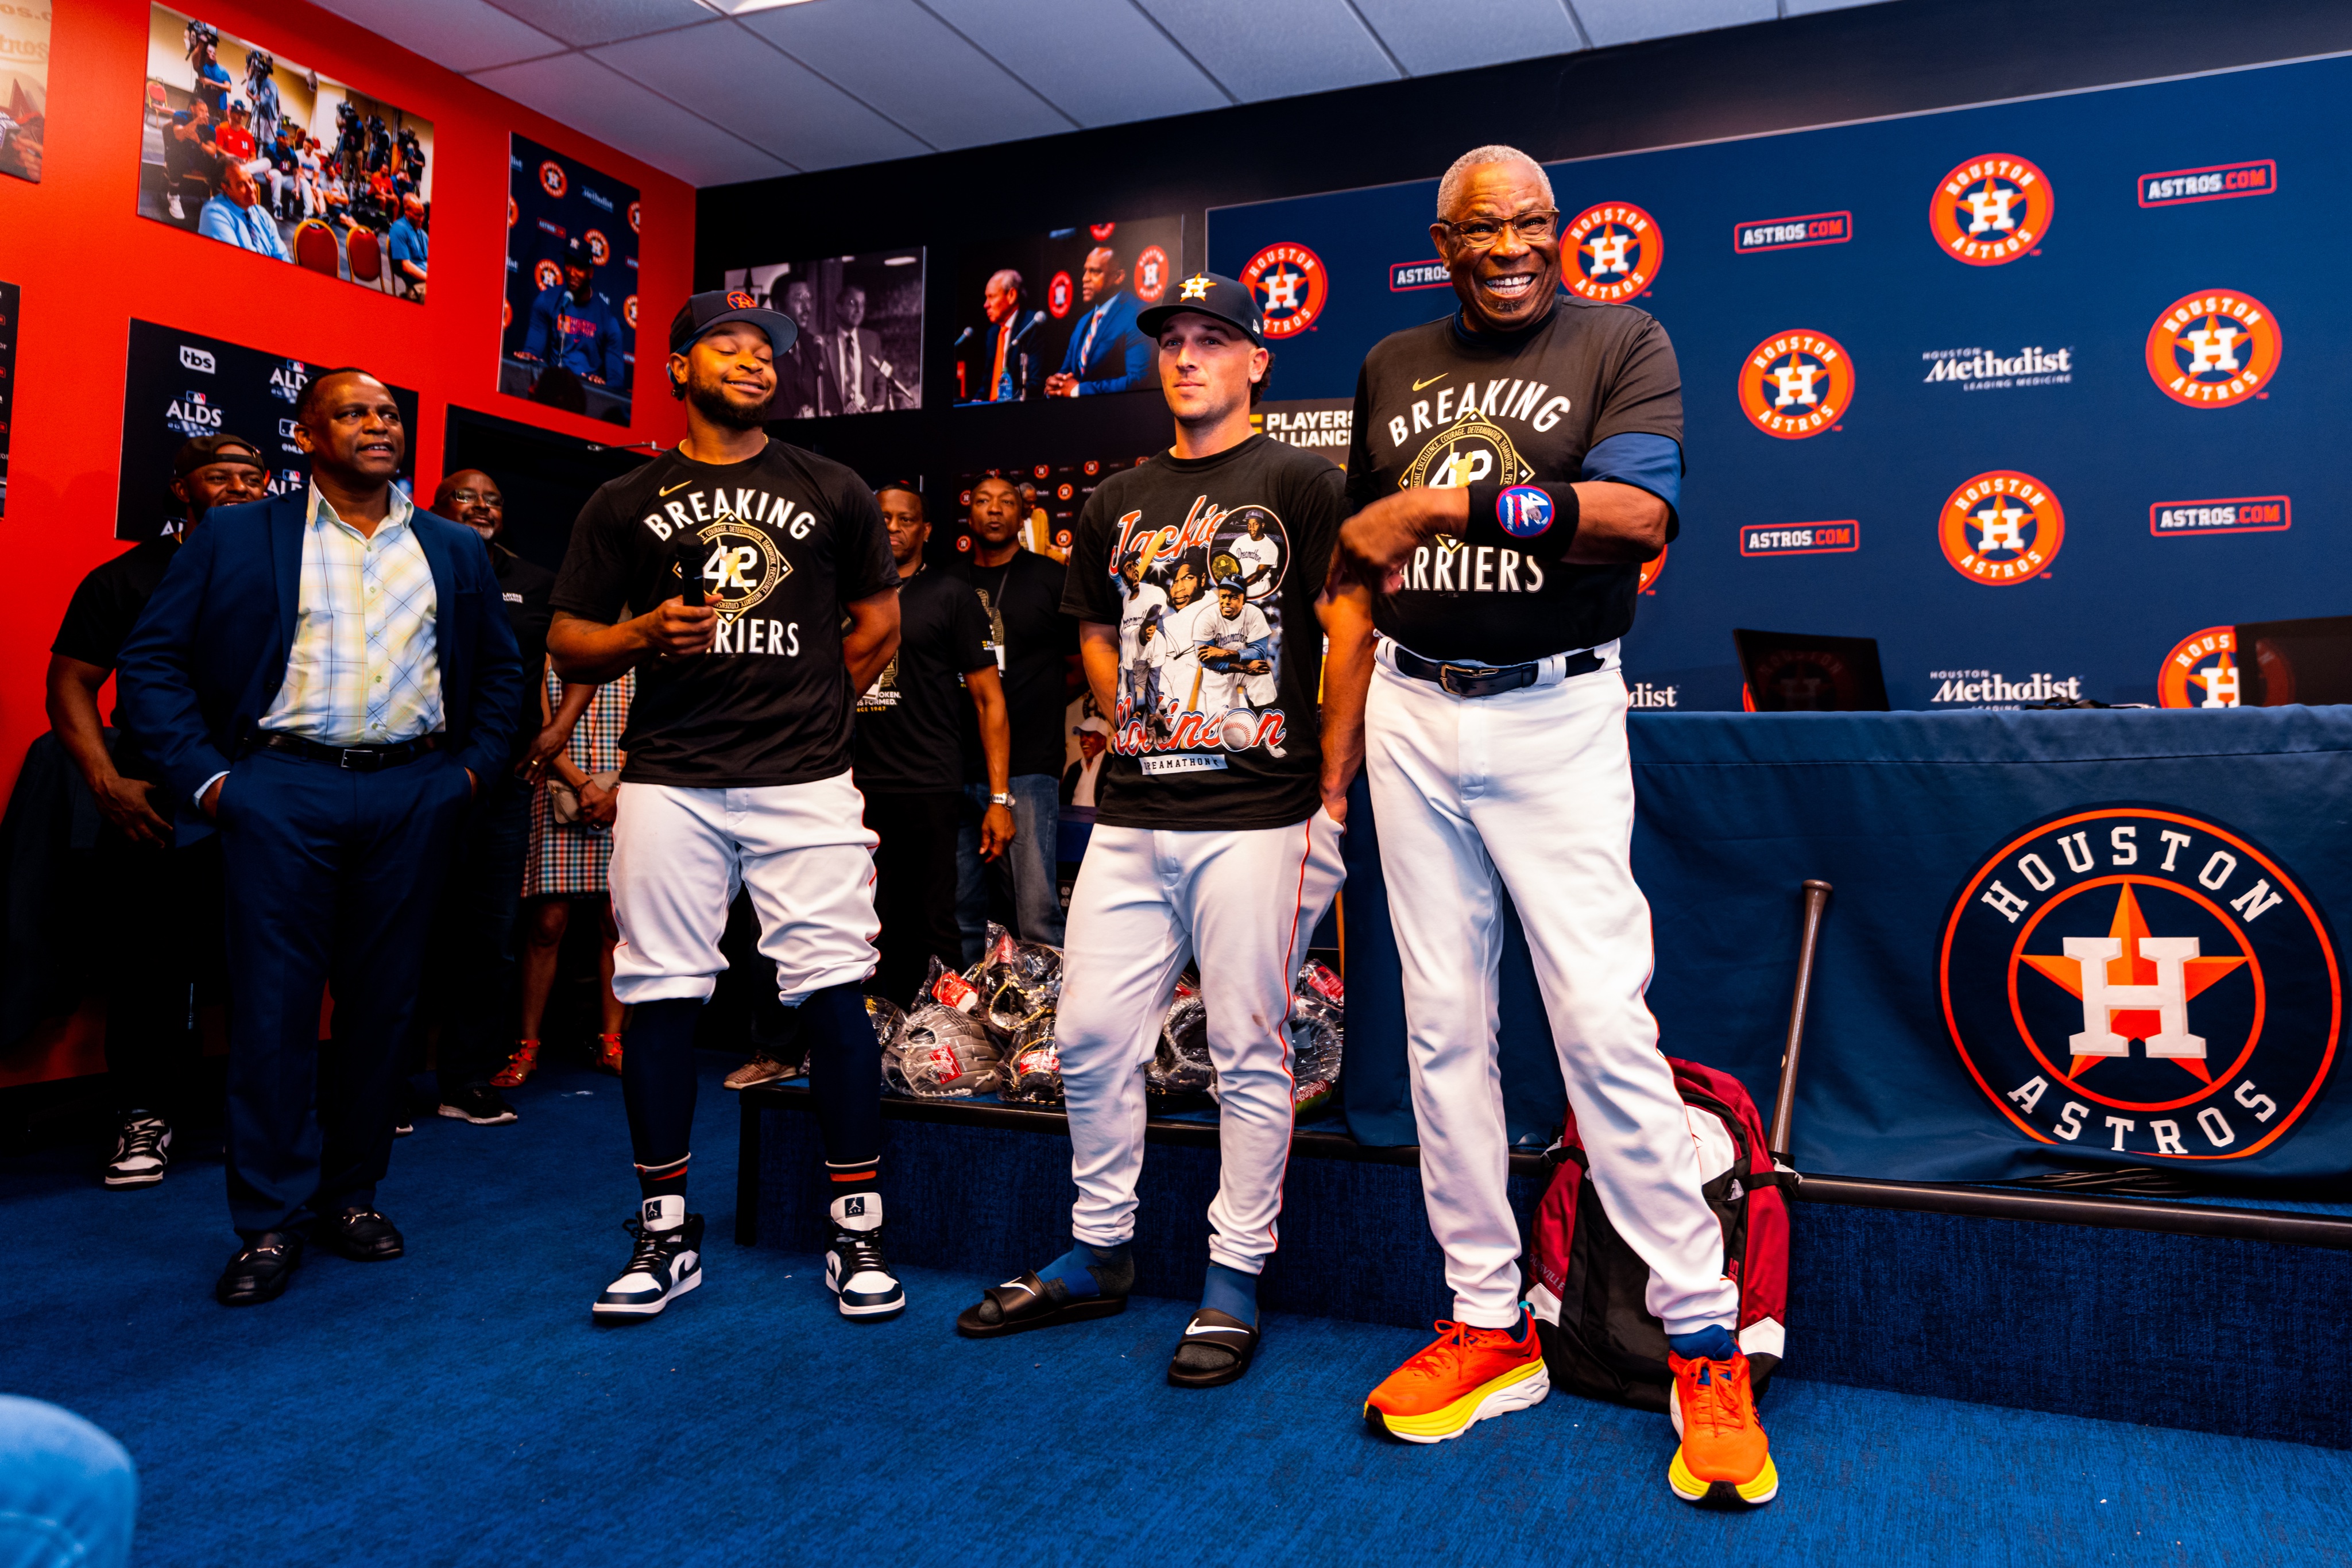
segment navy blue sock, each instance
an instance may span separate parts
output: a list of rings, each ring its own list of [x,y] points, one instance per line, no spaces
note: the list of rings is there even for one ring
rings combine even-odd
[[[1103,1276],[1108,1276],[1114,1293],[1125,1295],[1131,1287],[1134,1271],[1129,1244],[1124,1243],[1105,1249],[1076,1240],[1069,1251],[1036,1270],[1041,1282],[1060,1280],[1070,1297],[1085,1299],[1104,1293]]]
[[[635,1003],[623,1045],[623,1094],[643,1197],[684,1193],[697,1087],[692,1042],[703,999],[688,998]]]
[[[1670,1347],[1675,1354],[1685,1360],[1727,1361],[1739,1353],[1738,1342],[1731,1331],[1719,1325],[1711,1325],[1690,1333],[1667,1336]]]
[[[1259,1277],[1212,1261],[1208,1267],[1202,1308],[1219,1312],[1240,1322],[1255,1326],[1256,1316],[1255,1292]]]
[[[808,1073],[826,1163],[843,1168],[873,1164],[880,1155],[881,1051],[859,985],[845,983],[819,989],[803,999],[796,1009],[802,1038],[809,1046]]]

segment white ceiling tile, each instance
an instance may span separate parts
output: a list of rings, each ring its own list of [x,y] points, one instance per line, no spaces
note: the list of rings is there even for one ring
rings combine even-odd
[[[1345,0],[1138,0],[1217,80],[1244,100],[1264,100],[1397,78],[1398,71]]]
[[[758,150],[584,55],[568,55],[476,73],[475,81],[699,187],[793,172],[792,166]]]
[[[593,45],[708,20],[712,13],[695,0],[494,0],[499,8],[573,45]]]
[[[1775,19],[1779,10],[1774,0],[1572,0],[1595,47],[1692,33]]]
[[[323,6],[452,70],[466,72],[560,52],[566,47],[562,40],[541,32],[480,0],[403,0],[395,6],[376,0],[318,0]]]
[[[1885,0],[1784,0],[1784,16],[1792,16],[1862,5],[1885,3]]]
[[[732,22],[713,20],[710,24],[594,48],[591,54],[619,70],[803,170],[835,167],[920,154],[925,145]]]
[[[938,149],[1003,142],[1071,130],[1073,122],[911,0],[820,0],[814,4],[789,5],[747,16],[744,24]]]
[[[1084,126],[1120,123],[1224,107],[1231,101],[1161,31],[1127,0],[1066,0],[1055,8],[1052,27],[1038,27],[1035,0],[925,0],[929,7]]]
[[[1410,73],[1425,75],[1576,51],[1583,46],[1560,0],[1458,0],[1437,6],[1425,0],[1356,0],[1359,11]]]

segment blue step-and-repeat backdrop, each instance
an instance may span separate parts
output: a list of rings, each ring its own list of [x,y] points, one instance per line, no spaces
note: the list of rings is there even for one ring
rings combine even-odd
[[[2008,706],[2057,695],[2194,706],[2235,700],[2225,628],[2244,622],[2352,612],[2352,549],[2338,532],[2351,480],[2341,417],[2352,403],[2351,143],[2342,132],[2352,61],[2337,58],[1548,166],[1562,216],[1564,277],[1580,293],[1635,302],[1666,325],[1680,356],[1687,423],[1682,533],[1645,591],[1624,661],[1641,706],[1722,709],[1742,706],[1733,627],[1876,637],[1894,706],[1908,709]],[[1364,352],[1385,333],[1447,313],[1454,300],[1429,239],[1433,180],[1211,210],[1209,266],[1252,283],[1269,313],[1281,399],[1349,399]]]

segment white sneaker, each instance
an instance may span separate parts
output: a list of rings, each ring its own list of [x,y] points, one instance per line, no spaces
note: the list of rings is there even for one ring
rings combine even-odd
[[[169,194],[168,204],[171,218],[175,221],[186,221],[181,197],[176,192]]]
[[[705,1221],[700,1214],[687,1214],[682,1196],[667,1195],[645,1199],[641,1210],[623,1224],[637,1240],[625,1271],[597,1298],[591,1311],[596,1321],[621,1321],[656,1316],[674,1299],[698,1287],[701,1281],[699,1257]]]
[[[114,1152],[104,1171],[104,1185],[110,1188],[125,1189],[159,1185],[168,1168],[172,1130],[163,1119],[147,1112],[135,1112],[123,1118]]]
[[[883,1213],[881,1195],[868,1192],[837,1197],[828,1207],[835,1231],[825,1260],[825,1286],[835,1295],[840,1314],[854,1318],[887,1318],[902,1312],[906,1304],[903,1288],[890,1270],[881,1244]]]

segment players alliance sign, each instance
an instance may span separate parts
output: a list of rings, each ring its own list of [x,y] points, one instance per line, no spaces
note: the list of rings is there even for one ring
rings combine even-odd
[[[2256,1155],[2289,1134],[2326,1082],[2339,1036],[2343,995],[2336,956],[2321,915],[2292,872],[2238,831],[2208,818],[2157,806],[2114,806],[2068,812],[2024,831],[1987,857],[1952,902],[1937,961],[1945,1024],[1969,1073],[2008,1123],[2040,1144],[2095,1148],[2140,1160],[2226,1162]]]

